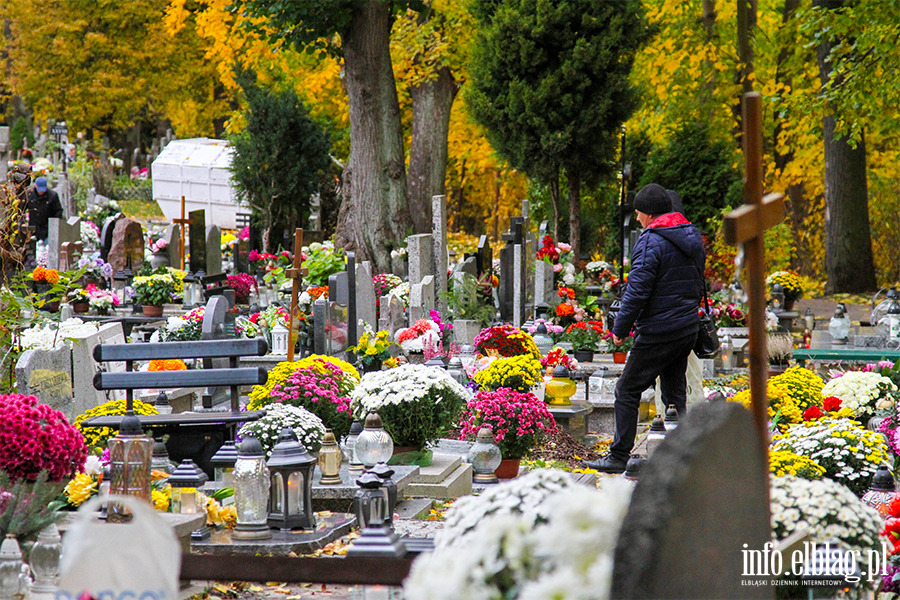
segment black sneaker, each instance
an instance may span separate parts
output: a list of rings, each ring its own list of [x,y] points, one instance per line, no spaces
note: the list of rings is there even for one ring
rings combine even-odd
[[[623,473],[626,469],[626,462],[609,455],[601,456],[597,461],[581,460],[582,464],[586,467],[604,473],[615,473],[613,474]]]

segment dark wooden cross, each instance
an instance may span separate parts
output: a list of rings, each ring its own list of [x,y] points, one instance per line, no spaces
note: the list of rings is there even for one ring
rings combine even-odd
[[[745,166],[744,193],[744,204],[725,216],[723,226],[726,243],[743,246],[747,272],[745,288],[748,294],[749,357],[752,410],[764,452],[767,456],[768,442],[768,422],[766,386],[768,367],[766,322],[764,232],[784,220],[784,196],[780,194],[769,194],[763,197],[762,138],[762,98],[759,92],[748,92],[743,96],[743,150]]]
[[[300,324],[298,302],[299,292],[303,277],[308,273],[307,268],[301,268],[303,239],[303,229],[298,228],[295,230],[294,243],[293,268],[285,270],[285,275],[292,279],[292,288],[289,319],[289,338],[287,360],[294,361],[294,348],[298,338]]]
[[[181,218],[173,219],[173,223],[176,223],[180,225],[180,244],[179,248],[180,256],[180,268],[183,272],[185,269],[185,237],[186,227],[193,222],[185,216],[186,205],[184,196],[181,196]]]

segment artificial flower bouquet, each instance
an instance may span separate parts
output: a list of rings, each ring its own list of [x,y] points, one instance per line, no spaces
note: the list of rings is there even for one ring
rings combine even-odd
[[[84,277],[98,280],[111,278],[113,274],[112,265],[106,262],[98,256],[94,258],[86,257],[80,258],[77,264],[79,270],[83,270]]]
[[[298,361],[280,363],[272,371],[266,386],[254,386],[251,392],[248,409],[253,410],[263,409],[268,410],[275,404],[284,404],[301,407],[311,412],[321,419],[325,427],[334,431],[335,435],[339,439],[348,433],[352,420],[350,410],[350,394],[359,381],[359,376],[355,369],[343,361],[318,355],[314,355]]]
[[[858,496],[862,496],[868,488],[878,466],[889,459],[888,448],[882,436],[877,432],[866,430],[853,420],[845,418],[832,418],[813,421],[790,426],[784,434],[777,435],[773,438],[772,451],[789,451],[809,458],[825,469],[825,476],[846,486]]]
[[[378,413],[392,438],[396,447],[412,447],[420,451],[429,443],[441,438],[456,424],[470,394],[443,369],[416,365],[402,365],[393,369],[368,373],[350,394],[353,417],[362,420],[369,413]]]
[[[101,232],[99,227],[91,221],[83,218],[80,224],[80,236],[83,246],[87,250],[95,250],[100,244],[99,236]]]
[[[249,302],[250,294],[257,286],[256,281],[254,277],[246,273],[238,273],[237,275],[227,275],[227,283],[228,287],[234,290],[235,296],[235,302],[241,304],[245,304]]]
[[[559,325],[565,327],[574,322],[579,322],[585,320],[588,315],[587,311],[582,307],[578,303],[575,299],[575,292],[574,288],[560,285],[557,293],[560,300],[559,304],[555,307],[556,321]]]
[[[822,389],[822,394],[828,396],[834,396],[842,400],[843,406],[852,410],[854,418],[862,420],[874,415],[878,411],[887,411],[893,409],[897,404],[898,388],[891,379],[874,372],[850,371],[833,377]]]
[[[200,306],[188,312],[182,317],[169,317],[165,326],[159,329],[159,341],[167,342],[174,341],[200,341],[202,333],[202,324],[205,313],[205,306]]]
[[[728,294],[723,292],[719,292],[710,295],[707,299],[708,303],[709,312],[718,326],[728,328],[746,327],[746,306],[742,303],[736,303],[731,301]]]
[[[71,318],[58,324],[50,322],[45,323],[42,327],[36,326],[23,330],[19,335],[19,346],[24,350],[34,349],[49,350],[67,343],[73,339],[96,333],[100,326],[95,322],[85,322],[77,318]]]
[[[460,434],[459,439],[473,439],[481,427],[489,427],[504,459],[522,459],[533,449],[540,445],[546,432],[556,429],[555,420],[543,401],[539,400],[531,393],[521,393],[511,389],[501,388],[495,391],[479,391],[473,399],[468,402],[459,422]]]
[[[597,321],[581,321],[570,324],[566,329],[565,336],[566,341],[571,343],[573,350],[578,351],[597,351],[603,338],[603,327],[601,322]]]
[[[100,311],[105,311],[110,309],[119,305],[119,299],[115,294],[108,290],[98,288],[93,284],[89,284],[86,289],[88,296],[88,301],[91,308]]]
[[[75,288],[67,291],[66,297],[69,303],[74,304],[85,304],[89,303],[89,295],[87,289],[81,288]]]
[[[545,371],[550,374],[554,368],[561,365],[571,371],[575,370],[578,366],[578,362],[562,348],[555,346],[548,352],[547,356],[541,359],[540,364]]]
[[[50,481],[60,481],[72,476],[84,463],[87,453],[84,437],[76,427],[70,424],[62,412],[55,410],[46,404],[40,403],[36,397],[17,394],[0,395],[0,448],[0,470],[5,471],[13,481],[35,481],[41,471],[47,471]]]
[[[318,416],[304,408],[288,404],[276,404],[266,405],[266,415],[258,420],[246,423],[240,428],[239,435],[240,439],[252,436],[258,438],[265,452],[267,458],[269,458],[283,428],[288,427],[294,431],[300,441],[310,453],[319,452],[326,430],[326,426]]]
[[[366,324],[364,332],[360,337],[357,345],[347,348],[348,352],[354,352],[360,363],[367,366],[377,362],[379,363],[390,358],[390,347],[394,344],[390,339],[389,331],[381,330],[376,333],[369,324]]]
[[[396,342],[399,344],[404,353],[424,353],[426,341],[435,344],[441,341],[441,330],[439,325],[430,319],[419,319],[417,322],[408,328],[403,328],[398,330],[395,335]]]
[[[499,325],[483,329],[474,339],[474,350],[483,356],[492,355],[503,357],[510,357],[524,355],[529,355],[536,360],[540,360],[541,355],[532,337],[528,334],[510,325]]]
[[[510,357],[502,357],[492,361],[487,367],[475,373],[474,379],[481,390],[495,391],[501,388],[505,388],[524,393],[529,392],[536,386],[540,385],[543,381],[541,363],[535,358],[529,355],[521,355]]]
[[[541,318],[536,318],[534,322],[528,329],[528,333],[533,336],[537,333],[538,326],[542,324],[546,327],[547,333],[555,342],[561,340],[565,330],[565,328],[554,323],[552,321]]]
[[[380,301],[381,297],[387,295],[398,286],[403,283],[401,278],[391,273],[381,273],[373,276],[373,283],[375,291],[376,301]]]
[[[173,277],[168,273],[153,273],[155,274],[144,276],[138,276],[134,278],[132,286],[135,296],[135,301],[141,305],[154,306],[161,306],[172,301],[175,294],[175,283]]]
[[[784,293],[786,302],[790,302],[795,301],[802,297],[803,292],[802,281],[798,275],[791,271],[775,271],[766,278],[766,285],[770,287],[776,284],[781,284]]]

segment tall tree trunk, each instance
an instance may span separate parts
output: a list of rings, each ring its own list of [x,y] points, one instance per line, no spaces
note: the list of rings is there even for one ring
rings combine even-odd
[[[457,191],[456,210],[456,218],[454,221],[454,231],[460,232],[463,212],[463,207],[465,200],[465,185],[466,181],[465,177],[466,173],[466,159],[462,158],[460,165],[460,183]]]
[[[558,170],[555,175],[550,178],[550,192],[553,209],[553,234],[554,240],[557,244],[559,241],[559,223],[560,219],[559,214],[560,195]]]
[[[581,179],[579,174],[567,171],[568,194],[569,208],[569,242],[571,246],[575,264],[578,265],[580,258],[580,240],[581,210],[580,195]]]
[[[715,25],[717,17],[716,5],[715,0],[702,0],[702,12],[701,21],[706,31],[705,38],[706,45],[712,44],[715,37]],[[711,54],[705,62],[704,75],[705,83],[701,89],[699,101],[702,106],[706,106],[711,101],[715,88],[715,71]]]
[[[360,1],[349,26],[341,35],[344,58],[351,128],[351,152],[344,180],[345,194],[339,215],[336,235],[339,246],[356,251],[358,260],[372,260],[378,269],[383,271],[390,268],[390,251],[404,239],[412,225],[408,205],[402,129],[398,99],[391,63],[389,44],[391,21],[389,4],[380,0]]]
[[[499,232],[499,210],[501,186],[501,173],[498,168],[495,172],[494,192],[493,215],[492,240],[497,243],[500,239]]]
[[[827,278],[826,293],[859,293],[877,289],[872,249],[868,209],[865,138],[863,133],[854,149],[845,138],[835,139],[836,122],[834,116],[825,116],[823,121],[825,170],[825,262]],[[820,79],[824,87],[831,77],[832,66],[827,56],[838,40],[826,40],[819,45],[817,51]],[[831,10],[843,7],[843,0],[814,0],[814,4]]]
[[[432,228],[432,195],[444,195],[448,152],[449,123],[452,105],[459,88],[449,68],[443,67],[437,70],[437,78],[410,89],[413,115],[408,179],[408,191],[409,209],[416,233],[430,233]]]
[[[757,21],[757,0],[738,0],[737,13],[737,40],[740,68],[735,73],[734,82],[742,85],[742,93],[753,91],[750,75],[753,71],[754,52],[753,43]],[[742,140],[741,136],[742,128],[741,103],[737,102],[732,105],[734,119],[737,145],[741,148]]]

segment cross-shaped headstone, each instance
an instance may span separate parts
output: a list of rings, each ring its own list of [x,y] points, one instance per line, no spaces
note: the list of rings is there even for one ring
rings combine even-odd
[[[747,271],[748,317],[750,348],[749,362],[752,409],[760,440],[766,452],[768,444],[768,424],[766,388],[768,365],[766,342],[764,232],[782,221],[784,217],[784,202],[782,194],[770,194],[763,198],[762,145],[762,100],[759,92],[748,92],[743,97],[743,150],[745,165],[744,204],[725,216],[723,225],[726,242],[733,245],[743,245]]]
[[[289,339],[287,361],[294,361],[294,349],[299,331],[299,314],[298,303],[299,291],[302,281],[302,277],[307,274],[307,269],[301,267],[303,239],[303,229],[299,228],[295,229],[294,245],[293,268],[285,270],[285,275],[292,279],[292,286],[291,301],[289,317],[289,327],[290,335]]]
[[[191,219],[186,218],[186,210],[185,197],[181,195],[181,218],[173,219],[173,223],[180,224],[180,244],[179,248],[180,264],[180,269],[184,271],[185,263],[185,235],[186,227],[192,223]]]

